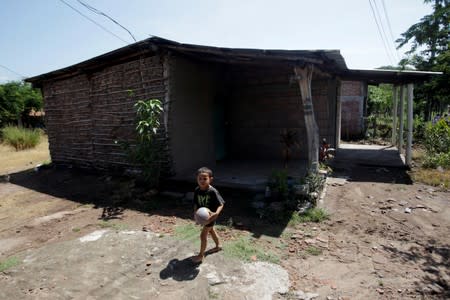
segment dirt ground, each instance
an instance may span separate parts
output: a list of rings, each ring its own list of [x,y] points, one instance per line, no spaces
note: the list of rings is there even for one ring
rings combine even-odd
[[[246,215],[241,209],[248,196],[234,191],[223,191],[227,206],[220,223],[225,224],[220,232],[225,245],[240,236],[249,236],[262,250],[275,254],[279,259],[278,264],[289,274],[289,292],[279,292],[267,296],[280,299],[450,299],[450,206],[450,193],[420,184],[413,184],[405,169],[355,164],[337,161],[333,167],[335,171],[328,179],[325,195],[318,205],[330,212],[330,219],[320,223],[305,223],[292,226],[267,222]],[[80,246],[67,245],[102,230],[117,234],[114,238],[125,240],[120,232],[135,232],[139,238],[127,246],[135,257],[141,255],[135,249],[145,234],[157,234],[167,249],[160,249],[160,267],[154,280],[147,282],[159,291],[167,291],[166,298],[175,297],[179,299],[233,299],[237,299],[244,294],[233,294],[219,289],[224,285],[198,276],[187,283],[180,280],[162,281],[162,270],[170,265],[169,257],[183,258],[195,253],[196,245],[172,239],[176,226],[189,224],[192,212],[189,203],[180,199],[156,198],[148,191],[127,181],[118,181],[114,178],[67,168],[43,168],[38,171],[31,170],[10,174],[9,182],[0,183],[0,262],[15,258],[22,262],[0,273],[3,295],[13,295],[21,299],[68,298],[85,297],[82,291],[74,290],[69,295],[62,292],[51,293],[28,277],[25,266],[33,265],[43,272],[53,269],[52,277],[63,273],[74,264],[83,264],[83,261],[98,262],[89,253],[96,253],[99,246],[65,264],[33,262],[30,257],[42,257],[50,249],[58,249],[62,256]],[[206,257],[205,265],[230,265],[228,274],[237,274],[244,267],[220,253]],[[109,294],[97,292],[97,298],[121,298],[120,287],[126,280],[115,280],[116,287]],[[132,261],[129,271],[137,277],[145,275],[144,266],[146,257],[141,261]],[[101,272],[88,273],[92,282],[97,282]],[[211,269],[201,269],[197,271],[210,279]],[[52,278],[55,285],[62,285],[64,278]],[[193,287],[204,292],[192,295]],[[249,262],[258,263],[258,257],[251,257]],[[129,283],[131,275],[118,275],[127,278]],[[131,188],[139,193],[130,193]]]

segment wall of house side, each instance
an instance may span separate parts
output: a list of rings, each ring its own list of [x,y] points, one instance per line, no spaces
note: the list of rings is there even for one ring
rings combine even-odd
[[[125,166],[129,164],[123,150],[115,141],[132,141],[134,137],[135,115],[134,105],[137,100],[155,98],[164,100],[165,88],[163,77],[162,57],[157,55],[110,66],[98,71],[61,80],[56,80],[44,82],[43,89],[45,99],[46,123],[49,136],[50,151],[53,162],[72,164],[79,166],[106,169]]]
[[[230,153],[233,158],[252,159],[281,159],[283,146],[280,135],[284,129],[289,129],[297,132],[297,138],[300,148],[294,149],[291,157],[305,159],[307,155],[307,142],[300,91],[297,83],[290,80],[293,75],[293,69],[275,69],[260,67],[248,67],[242,66],[231,68],[231,94],[228,103],[229,133],[229,143]],[[329,120],[335,118],[335,99],[330,99],[328,92],[330,83],[335,85],[335,81],[313,79],[312,88],[315,115],[321,137],[333,141],[335,124]]]
[[[215,163],[215,156],[214,133],[213,119],[214,99],[219,82],[217,77],[219,76],[217,67],[213,64],[209,64],[190,60],[174,55],[171,59],[171,74],[170,81],[171,95],[169,129],[171,133],[170,140],[171,155],[174,159],[173,169],[176,175],[185,174],[194,174],[196,169],[202,166],[214,167]]]
[[[364,83],[359,81],[342,81],[341,88],[341,138],[346,139],[358,138],[363,134],[364,126],[364,105],[365,97],[363,90]]]

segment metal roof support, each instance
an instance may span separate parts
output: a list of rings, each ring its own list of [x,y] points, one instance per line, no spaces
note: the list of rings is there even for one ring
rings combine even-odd
[[[301,98],[303,106],[304,116],[307,136],[308,154],[308,171],[311,173],[318,173],[319,162],[318,158],[319,150],[319,133],[318,126],[315,119],[313,106],[312,99],[311,84],[313,71],[313,64],[309,64],[304,67],[295,66],[294,69],[301,93]]]
[[[406,159],[406,164],[410,167],[411,167],[412,157],[412,150],[413,128],[413,90],[414,86],[411,82],[407,86],[407,140],[405,157]]]

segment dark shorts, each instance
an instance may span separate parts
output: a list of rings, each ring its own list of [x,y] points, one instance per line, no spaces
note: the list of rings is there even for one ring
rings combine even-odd
[[[208,227],[213,227],[215,225],[216,221],[214,221],[205,225],[203,226]]]

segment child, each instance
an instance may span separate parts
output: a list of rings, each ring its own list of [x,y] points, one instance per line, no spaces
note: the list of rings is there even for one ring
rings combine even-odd
[[[201,263],[204,257],[207,244],[207,238],[209,232],[216,245],[216,247],[210,250],[210,252],[216,252],[221,250],[219,238],[214,228],[215,222],[223,208],[225,202],[217,190],[213,187],[211,185],[213,178],[211,170],[205,167],[203,167],[197,170],[197,179],[198,187],[195,189],[193,202],[194,210],[194,215],[199,207],[207,207],[211,212],[207,224],[203,228],[200,235],[201,245],[199,254],[192,259],[196,263]]]

